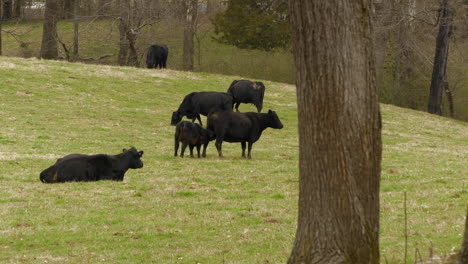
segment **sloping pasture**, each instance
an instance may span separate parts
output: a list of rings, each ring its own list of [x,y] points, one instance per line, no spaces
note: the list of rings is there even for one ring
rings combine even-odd
[[[295,86],[266,81],[264,110],[276,110],[284,125],[282,130],[267,129],[252,149],[253,160],[241,159],[240,144],[223,144],[225,159],[218,159],[213,142],[209,146],[207,159],[173,158],[173,127],[169,125],[172,111],[176,110],[184,95],[194,91],[225,91],[232,80],[242,77],[166,70],[152,70],[0,57],[0,263],[285,263],[292,247],[296,226],[298,187],[298,142]],[[468,124],[388,105],[382,105],[384,150],[382,168],[381,199],[381,260],[400,264],[403,258],[404,238],[404,221],[403,198],[407,191],[410,260],[416,247],[424,254],[430,246],[436,254],[447,253],[457,249],[460,244],[468,195],[467,186]],[[128,171],[123,182],[106,181],[82,183],[44,184],[39,181],[39,173],[59,157],[71,153],[103,153],[116,154],[131,146],[144,150],[144,168]],[[241,111],[256,111],[253,105],[241,105]]]

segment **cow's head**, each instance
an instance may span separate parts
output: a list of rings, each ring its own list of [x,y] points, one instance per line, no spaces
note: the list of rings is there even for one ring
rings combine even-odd
[[[269,110],[268,111],[268,115],[270,123],[270,127],[273,128],[278,129],[282,129],[283,127],[283,125],[276,113],[275,111]]]
[[[123,149],[123,152],[129,156],[129,168],[136,169],[141,168],[143,167],[143,163],[141,159],[142,155],[143,155],[144,151],[137,151],[137,149],[133,147],[130,149]]]
[[[172,113],[171,124],[172,125],[174,126],[182,120],[182,114],[180,112],[176,111]]]

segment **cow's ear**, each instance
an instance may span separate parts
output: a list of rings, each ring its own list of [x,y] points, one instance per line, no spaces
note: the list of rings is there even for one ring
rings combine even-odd
[[[268,114],[272,114],[273,112],[273,111],[269,109],[268,112]]]
[[[139,157],[143,157],[142,156],[144,153],[144,151],[139,151],[138,153]]]
[[[123,150],[122,148],[122,152],[126,152],[128,150],[124,148]]]

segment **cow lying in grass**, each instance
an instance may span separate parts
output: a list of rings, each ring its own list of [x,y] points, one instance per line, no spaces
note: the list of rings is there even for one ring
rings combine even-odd
[[[283,128],[283,125],[276,113],[276,112],[269,110],[268,113],[256,113],[252,112],[242,113],[230,111],[218,112],[213,112],[208,115],[208,120],[207,129],[214,131],[216,138],[216,142],[215,144],[220,158],[223,157],[222,150],[222,141],[231,142],[241,142],[242,150],[242,157],[245,157],[246,142],[248,145],[248,153],[247,157],[250,159],[252,146],[260,137],[264,130],[269,127],[277,129]]]
[[[46,169],[40,173],[40,180],[44,183],[52,183],[76,181],[91,181],[106,180],[123,181],[124,175],[128,169],[137,169],[143,167],[143,163],[140,158],[142,157],[144,151],[137,151],[133,146],[130,150],[124,149],[122,153],[115,155],[97,154],[99,155],[71,154],[57,160],[55,164]]]
[[[197,124],[187,121],[183,121],[176,124],[175,137],[175,151],[174,156],[177,156],[179,145],[182,141],[182,147],[180,157],[183,157],[185,150],[188,144],[190,151],[190,156],[193,157],[193,148],[196,147],[197,151],[198,158],[200,158],[200,149],[203,144],[203,150],[202,157],[206,157],[206,149],[210,141],[215,138],[213,132],[206,129]]]

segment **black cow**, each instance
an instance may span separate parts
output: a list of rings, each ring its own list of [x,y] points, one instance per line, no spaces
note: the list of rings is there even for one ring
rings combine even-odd
[[[140,158],[142,157],[144,151],[137,151],[133,146],[130,150],[123,149],[123,153],[116,155],[111,155],[101,154],[95,155],[75,154],[71,154],[58,159],[56,163],[40,173],[40,180],[44,183],[51,183],[75,181],[91,181],[106,180],[123,181],[124,175],[128,169],[137,169],[143,167],[143,163]]]
[[[175,125],[182,120],[183,116],[187,116],[187,118],[192,119],[193,123],[197,118],[201,126],[202,124],[200,114],[206,116],[212,111],[217,111],[232,110],[232,96],[226,93],[220,92],[193,92],[185,96],[177,111],[173,112],[171,120],[171,125]]]
[[[283,125],[276,113],[276,112],[269,110],[268,113],[258,113],[252,112],[242,113],[230,111],[218,112],[213,112],[208,115],[208,120],[207,129],[214,131],[216,138],[216,143],[215,143],[219,156],[223,158],[222,149],[222,141],[231,142],[241,142],[242,150],[242,157],[245,157],[245,153],[246,143],[248,143],[248,157],[250,160],[252,146],[260,137],[264,130],[269,127],[277,129],[283,128]]]
[[[250,103],[254,104],[259,112],[262,110],[265,87],[262,82],[255,82],[248,80],[234,80],[228,89],[227,93],[233,97],[233,106],[235,103],[235,108],[237,112],[239,112],[238,108],[241,103]]]
[[[166,64],[168,55],[168,49],[167,45],[161,44],[163,45],[155,45],[157,44],[150,46],[147,52],[147,61],[146,59],[147,68],[151,69],[152,68],[157,68],[159,65],[159,68],[166,68]]]
[[[203,150],[202,157],[206,157],[206,149],[210,141],[215,139],[214,133],[211,131],[204,128],[198,124],[191,122],[187,121],[183,121],[176,124],[175,137],[175,150],[174,155],[176,158],[179,146],[179,142],[182,142],[182,147],[180,157],[184,157],[184,152],[188,144],[190,151],[190,156],[193,157],[193,149],[196,145],[198,158],[200,158],[200,149],[203,144]]]

